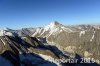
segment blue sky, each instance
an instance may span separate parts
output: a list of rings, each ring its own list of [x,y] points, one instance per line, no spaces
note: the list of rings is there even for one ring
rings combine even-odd
[[[48,25],[49,23],[54,21],[58,21],[63,24],[68,25],[85,24],[91,24],[100,23],[100,0],[0,0],[0,27],[7,27],[15,29],[17,28],[32,27],[36,27]]]

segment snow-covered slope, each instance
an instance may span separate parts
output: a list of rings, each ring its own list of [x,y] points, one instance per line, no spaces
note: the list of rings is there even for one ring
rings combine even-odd
[[[56,22],[52,22],[48,25],[42,28],[35,28],[35,32],[31,35],[34,37],[35,36],[41,37],[42,36],[43,37],[56,36],[60,34],[61,33],[71,33],[84,31],[89,30],[99,29],[99,25],[76,25],[66,26],[62,24],[58,23],[60,22],[54,21]]]
[[[57,22],[53,22],[43,28],[37,28],[35,33],[32,35],[33,37],[36,36],[43,36],[48,37],[52,35],[54,36],[62,32],[64,32],[62,31],[69,33],[74,31],[69,28]]]
[[[10,36],[14,36],[9,30],[5,29],[0,29],[0,36],[5,36],[6,35]]]

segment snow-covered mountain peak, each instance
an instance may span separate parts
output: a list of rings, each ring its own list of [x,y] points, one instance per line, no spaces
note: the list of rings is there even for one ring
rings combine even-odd
[[[40,34],[40,36],[46,35],[44,36],[48,37],[52,35],[54,36],[59,34],[63,32],[68,32],[66,33],[73,32],[70,28],[63,25],[56,21],[54,22],[53,22],[46,26],[42,29],[41,30],[37,30],[32,36],[36,36],[36,35]]]
[[[63,25],[56,21],[54,22],[52,22],[48,25],[43,28],[47,31],[50,30],[53,30],[62,26]]]
[[[60,26],[61,24],[59,22],[55,21],[56,22],[51,22],[50,25],[53,26]]]

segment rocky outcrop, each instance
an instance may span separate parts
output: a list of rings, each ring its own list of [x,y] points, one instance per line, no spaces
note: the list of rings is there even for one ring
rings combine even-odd
[[[24,37],[20,37],[16,36],[15,37],[11,36],[0,36],[0,61],[0,65],[5,66],[5,65],[9,64],[11,66],[48,66],[46,65],[53,66],[57,66],[57,64],[55,63],[53,63],[47,60],[51,59],[49,58],[60,59],[62,55],[64,57],[65,57],[63,53],[58,49],[55,47],[49,45],[45,45],[41,42],[35,37],[33,37],[27,36],[23,38]],[[48,57],[48,58],[46,61],[44,57]],[[1,62],[3,62],[7,63],[7,64],[3,64]]]

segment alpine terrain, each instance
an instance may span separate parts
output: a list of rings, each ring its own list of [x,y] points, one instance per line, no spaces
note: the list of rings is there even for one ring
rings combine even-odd
[[[100,25],[72,25],[68,26],[58,23],[60,22],[55,21],[44,27],[30,28],[24,28],[17,30],[17,29],[15,30],[7,28],[3,29],[1,27],[0,32],[0,66],[100,66]]]

